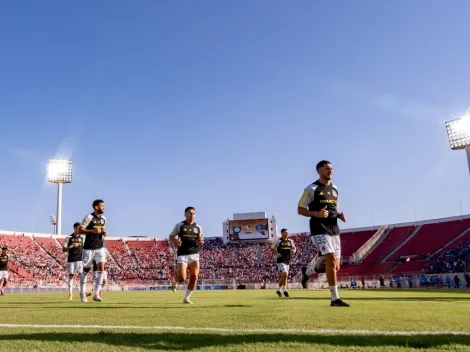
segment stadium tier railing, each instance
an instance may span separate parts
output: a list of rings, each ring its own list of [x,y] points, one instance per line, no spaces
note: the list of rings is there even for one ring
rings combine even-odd
[[[386,232],[388,228],[388,225],[383,225],[378,229],[376,233],[357,250],[353,255],[353,263],[360,263],[360,262],[365,255],[371,250],[378,241],[382,239]]]

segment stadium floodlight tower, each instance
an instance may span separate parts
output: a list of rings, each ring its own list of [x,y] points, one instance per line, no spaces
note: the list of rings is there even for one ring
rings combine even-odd
[[[451,149],[454,150],[458,150],[465,149],[466,151],[467,158],[469,170],[470,172],[470,115],[468,113],[462,117],[458,119],[453,120],[446,122],[447,133]]]
[[[56,222],[55,231],[57,235],[61,234],[62,207],[62,185],[65,183],[72,183],[72,161],[67,159],[54,158],[49,160],[48,167],[48,180],[49,182],[58,184],[57,207]]]

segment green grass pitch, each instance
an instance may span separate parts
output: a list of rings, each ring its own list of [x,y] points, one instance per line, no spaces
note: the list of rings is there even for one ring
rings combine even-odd
[[[340,290],[341,298],[351,304],[351,308],[329,307],[329,292],[325,290],[310,291],[290,290],[291,298],[279,298],[273,290],[196,291],[191,298],[195,305],[182,305],[183,292],[151,291],[127,292],[104,292],[102,303],[81,303],[76,293],[72,302],[66,301],[66,293],[7,294],[0,298],[1,351],[155,351],[330,351],[470,351],[470,290],[382,290]],[[23,324],[39,326],[33,327],[18,326]],[[436,332],[449,332],[436,336]],[[467,333],[459,335],[453,334],[457,332]]]

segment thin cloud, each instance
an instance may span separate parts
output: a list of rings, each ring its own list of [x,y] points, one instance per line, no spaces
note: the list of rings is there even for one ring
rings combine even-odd
[[[406,99],[389,92],[376,92],[370,89],[365,88],[359,85],[345,82],[338,82],[331,85],[331,90],[336,94],[350,100],[372,106],[382,110],[395,113],[399,116],[413,119],[421,122],[437,124],[442,124],[456,114],[451,112],[451,109],[442,107],[427,103],[411,99]]]

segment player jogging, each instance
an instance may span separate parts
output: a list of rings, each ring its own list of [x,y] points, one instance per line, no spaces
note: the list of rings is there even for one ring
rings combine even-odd
[[[169,239],[177,249],[177,275],[173,285],[173,290],[175,290],[178,284],[186,281],[187,273],[187,269],[189,269],[190,277],[183,303],[188,304],[192,304],[190,297],[196,287],[200,269],[199,258],[199,247],[204,245],[204,241],[202,227],[195,223],[195,207],[187,207],[185,210],[185,216],[186,220],[176,224],[169,237]]]
[[[104,211],[104,202],[101,200],[95,200],[92,205],[94,211],[84,218],[80,226],[80,233],[86,235],[83,248],[83,271],[80,277],[80,297],[82,302],[87,302],[86,293],[86,281],[88,273],[93,264],[93,261],[96,261],[97,269],[94,285],[94,292],[93,301],[101,302],[102,300],[99,294],[101,290],[104,276],[106,256],[103,237],[107,237],[107,232],[105,231],[106,219],[103,215]]]
[[[279,297],[282,297],[281,291],[283,291],[285,297],[289,297],[287,289],[287,284],[291,254],[296,254],[296,248],[294,242],[290,239],[288,237],[289,234],[287,229],[281,229],[281,238],[271,246],[271,251],[277,255],[277,262],[278,268],[281,273],[281,276],[278,289],[276,292]]]
[[[341,252],[340,237],[340,230],[337,223],[338,218],[344,222],[347,222],[344,213],[338,213],[338,188],[331,181],[333,174],[333,167],[329,161],[323,160],[318,163],[316,167],[319,179],[306,187],[300,200],[298,206],[298,214],[310,218],[310,241],[316,245],[320,255],[324,257],[327,266],[302,268],[302,286],[306,288],[310,276],[314,273],[326,273],[331,296],[331,306],[335,306],[350,307],[347,303],[342,301],[339,297],[337,285],[337,277],[336,273],[339,269],[340,265]]]
[[[2,246],[2,251],[0,255],[0,295],[3,296],[4,294],[4,289],[6,286],[9,280],[8,269],[9,255],[8,257],[7,250],[8,250],[6,246]]]
[[[72,300],[73,292],[73,280],[75,272],[81,276],[83,269],[82,257],[83,245],[83,239],[79,233],[80,225],[79,221],[73,224],[74,232],[69,236],[64,239],[63,246],[63,251],[68,253],[67,263],[68,269],[68,287],[69,293],[68,300]]]

